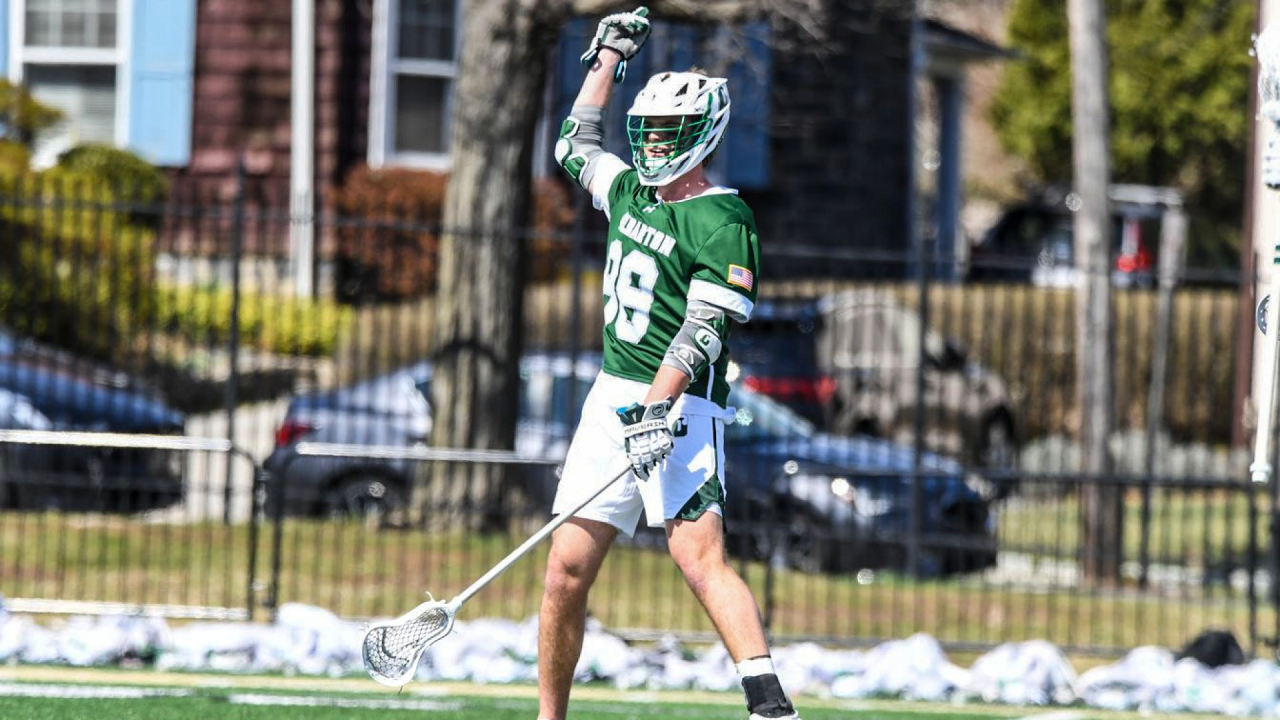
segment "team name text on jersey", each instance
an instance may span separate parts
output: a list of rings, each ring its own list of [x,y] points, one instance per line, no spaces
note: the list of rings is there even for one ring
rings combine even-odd
[[[676,242],[675,238],[651,227],[637,219],[627,212],[619,222],[619,231],[637,243],[665,256],[669,256]]]

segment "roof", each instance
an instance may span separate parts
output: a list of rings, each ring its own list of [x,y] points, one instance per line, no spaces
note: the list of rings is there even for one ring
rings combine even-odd
[[[1015,51],[1002,47],[977,36],[952,27],[938,20],[926,18],[922,20],[925,34],[925,42],[928,54],[931,60],[962,64],[1017,57]]]

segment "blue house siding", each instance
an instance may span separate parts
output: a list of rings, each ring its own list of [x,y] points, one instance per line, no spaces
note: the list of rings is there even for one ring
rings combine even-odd
[[[9,46],[10,40],[9,9],[9,0],[0,0],[0,77],[8,77]]]
[[[133,31],[130,66],[130,78],[128,147],[154,164],[169,166],[184,166],[190,161],[192,140],[192,118],[196,7],[196,0],[134,0]]]
[[[746,45],[744,55],[747,60],[732,65],[727,73],[731,92],[731,121],[724,140],[724,149],[717,153],[714,163],[724,163],[727,177],[732,179],[731,186],[747,189],[761,189],[770,185],[770,145],[772,113],[771,108],[770,83],[773,76],[773,58],[767,24],[757,23],[744,29],[740,40]]]

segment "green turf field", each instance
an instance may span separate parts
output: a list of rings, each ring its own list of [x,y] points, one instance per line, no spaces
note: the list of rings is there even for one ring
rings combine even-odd
[[[482,720],[534,720],[537,716],[537,703],[531,698],[457,697],[428,698],[281,694],[272,692],[172,691],[186,693],[180,696],[89,698],[0,697],[0,717],[28,720],[276,720]],[[569,718],[620,720],[648,718],[671,718],[744,719],[746,712],[729,705],[647,703],[620,699],[615,701],[585,701],[576,703]],[[992,715],[927,711],[849,709],[804,709],[805,720],[830,720],[855,717],[861,720],[988,720]]]
[[[536,688],[528,685],[478,685],[462,683],[413,683],[398,692],[359,678],[337,678],[202,674],[133,670],[19,666],[0,666],[0,720],[537,720]],[[1048,708],[874,700],[861,701],[800,697],[798,707],[804,720],[1139,720],[1149,720],[1156,716],[1102,711],[1077,706]],[[620,691],[604,685],[577,686],[569,720],[641,720],[651,718],[726,720],[745,720],[746,714],[740,694],[685,691]],[[1209,717],[1181,713],[1175,720],[1200,720]]]

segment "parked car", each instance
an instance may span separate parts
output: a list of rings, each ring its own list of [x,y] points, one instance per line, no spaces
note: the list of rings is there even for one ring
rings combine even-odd
[[[404,503],[414,470],[414,462],[403,460],[299,456],[295,445],[302,440],[345,444],[408,447],[428,441],[432,424],[430,402],[431,362],[423,361],[344,388],[301,395],[292,399],[276,435],[276,447],[263,466],[284,485],[283,512],[287,515],[361,515],[388,512]],[[538,353],[526,356],[522,362],[516,451],[529,456],[558,461],[566,455],[576,418],[575,413],[600,368],[599,356],[586,356],[573,363],[567,355]],[[549,507],[555,483],[554,464],[533,469],[538,476],[525,485],[531,498]],[[269,511],[275,509],[275,483],[269,483],[266,504]]]
[[[1074,196],[1063,189],[1053,188],[1009,208],[972,248],[967,276],[970,281],[1028,283],[1045,287],[1075,287],[1079,281],[1074,259]],[[1150,288],[1157,283],[1161,236],[1166,220],[1183,212],[1181,195],[1174,189],[1132,185],[1116,185],[1111,188],[1112,222],[1113,284],[1118,287]]]
[[[735,331],[728,374],[744,387],[774,398],[826,431],[843,435],[863,435],[891,439],[910,447],[915,443],[917,409],[924,411],[925,449],[962,459],[978,470],[1005,473],[1016,466],[1018,443],[1016,416],[1006,383],[993,372],[968,357],[961,346],[931,330],[924,333],[924,402],[917,403],[917,373],[921,333],[920,316],[883,291],[845,291],[814,299],[760,301],[750,323]]]
[[[726,517],[731,552],[784,561],[786,565],[808,571],[844,572],[866,568],[908,569],[913,503],[920,502],[918,572],[927,576],[974,571],[995,565],[995,508],[980,492],[981,480],[966,476],[964,466],[949,457],[923,451],[918,468],[913,447],[865,435],[841,436],[820,432],[814,425],[774,399],[736,386],[730,400],[752,420],[726,429],[726,470],[728,486]],[[915,489],[918,476],[920,491],[917,499]]]
[[[0,429],[91,431],[182,435],[186,418],[142,380],[124,371],[0,331]],[[0,444],[0,506],[33,509],[138,511],[171,505],[183,499],[182,458],[175,451]]]
[[[817,432],[813,424],[776,402],[736,383],[732,398],[754,420],[748,425],[734,425],[727,431],[726,472],[729,491],[725,512],[732,553],[775,560],[809,571],[832,571],[868,567],[902,567],[906,559],[915,456],[910,448],[869,437],[838,437]],[[283,504],[286,514],[386,513],[403,503],[413,474],[409,463],[395,460],[302,456],[295,451],[298,440],[408,447],[427,438],[431,421],[429,399],[430,364],[422,363],[340,390],[303,396],[292,401],[266,466],[284,489]],[[961,464],[927,452],[921,458],[921,571],[930,574],[975,570],[994,563],[993,525],[988,502],[967,484]],[[599,368],[599,356],[581,357],[575,366],[562,354],[533,354],[522,361],[516,450],[547,460],[561,460],[567,451],[577,412]],[[556,480],[549,466],[531,468],[525,485],[535,506],[549,512]],[[661,536],[643,532],[641,542],[661,542]]]
[[[734,327],[729,344],[731,360],[727,371],[729,379],[739,381],[744,387],[777,400],[819,427],[825,427],[835,391],[835,380],[820,367],[818,342],[822,321],[818,303],[810,298],[789,300],[759,300],[748,324]]]

